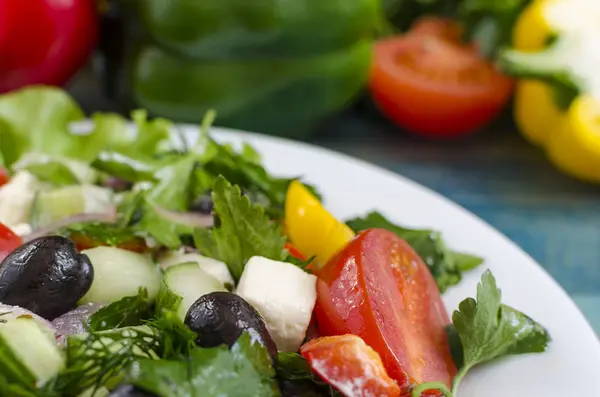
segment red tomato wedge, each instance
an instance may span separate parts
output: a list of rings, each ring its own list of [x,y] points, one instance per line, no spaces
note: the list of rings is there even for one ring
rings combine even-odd
[[[399,397],[400,389],[396,382],[389,377],[378,354],[356,335],[343,335],[315,339],[302,346],[300,351],[302,356],[308,360],[314,372],[335,388],[348,397]]]
[[[9,228],[4,225],[0,223],[0,261],[4,260],[10,253],[23,244],[22,239],[14,233]]]
[[[449,348],[444,328],[450,322],[436,284],[428,269],[421,259],[408,244],[393,233],[382,229],[371,229],[361,233],[319,271],[317,285],[317,306],[314,310],[321,335],[334,335],[353,334],[359,336],[380,355],[390,376],[398,382],[402,393],[408,392],[411,386],[425,382],[438,381],[450,386],[456,372]]]
[[[446,21],[437,19],[419,22],[407,35],[394,37],[378,42],[375,46],[375,55],[369,84],[373,99],[382,112],[396,124],[416,134],[428,137],[443,138],[452,138],[471,133],[491,122],[500,112],[509,99],[513,89],[513,80],[500,73],[492,63],[479,54],[475,46],[460,42],[458,30]]]
[[[0,186],[2,186],[4,185],[9,181],[10,177],[8,172],[7,169],[0,167]]]

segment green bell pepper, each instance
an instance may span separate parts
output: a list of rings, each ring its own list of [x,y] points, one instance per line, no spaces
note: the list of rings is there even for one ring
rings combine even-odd
[[[177,54],[192,58],[209,60],[238,58],[293,57],[322,54],[352,45],[366,37],[371,37],[381,15],[381,0],[169,0],[146,0],[137,2],[140,18],[147,31],[159,45]]]
[[[129,65],[131,96],[138,106],[146,108],[153,114],[185,122],[199,123],[208,109],[216,109],[218,116],[217,125],[297,138],[305,138],[314,125],[325,117],[341,109],[360,93],[368,77],[372,53],[372,42],[384,18],[381,0],[188,0],[147,0],[135,2],[133,10],[152,42],[145,41],[137,46]]]

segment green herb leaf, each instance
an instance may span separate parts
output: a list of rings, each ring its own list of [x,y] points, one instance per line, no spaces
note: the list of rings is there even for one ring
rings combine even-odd
[[[280,352],[278,355],[278,364],[276,368],[277,377],[280,381],[280,387],[284,397],[288,388],[290,389],[290,395],[300,395],[304,397],[337,397],[342,395],[321,379],[314,373],[308,361],[296,353],[284,353]]]
[[[347,222],[350,228],[357,232],[371,228],[380,228],[388,230],[394,233],[407,242],[421,257],[428,267],[434,277],[439,288],[442,293],[450,287],[459,283],[462,277],[462,272],[476,268],[483,263],[483,259],[473,255],[455,252],[448,249],[442,238],[440,233],[432,230],[422,230],[410,229],[393,224],[381,214],[377,212],[371,212],[366,217],[353,219]]]
[[[63,236],[77,240],[82,238],[92,244],[111,246],[115,247],[130,244],[143,244],[143,240],[137,235],[133,229],[119,224],[115,224],[96,222],[87,222],[85,223],[73,224],[60,231]]]
[[[289,184],[295,179],[277,178],[270,175],[260,163],[260,157],[254,148],[247,144],[244,145],[241,153],[237,153],[231,146],[219,144],[211,138],[205,135],[196,151],[200,151],[204,170],[214,176],[222,175],[233,184],[238,185],[250,198],[252,202],[262,205],[273,219],[279,219],[283,214],[283,209]],[[317,197],[321,197],[313,186],[305,185]]]
[[[454,312],[453,321],[463,346],[464,362],[454,382],[453,393],[455,393],[461,380],[468,371],[475,366],[506,355],[544,352],[550,340],[550,336],[544,328],[521,312],[501,304],[501,293],[491,272],[487,270],[483,275],[477,289],[477,300],[470,298],[463,300],[459,305],[459,310]]]
[[[83,335],[76,335],[68,338],[65,350],[67,365],[57,376],[43,386],[40,391],[40,396],[77,396],[91,388],[99,388],[115,377],[121,375],[125,367],[138,358],[156,359],[157,357],[154,351],[158,346],[158,338],[155,330],[148,327],[131,327],[99,332],[93,332]]]
[[[220,226],[210,231],[206,229],[196,229],[194,236],[196,247],[205,255],[226,262],[235,280],[239,280],[246,262],[251,256],[261,256],[275,260],[286,260],[287,252],[284,248],[287,239],[281,234],[279,225],[271,222],[264,212],[264,208],[258,205],[253,205],[247,197],[241,195],[239,186],[231,185],[223,176],[219,176],[215,181],[212,194],[214,205],[214,210],[217,214]]]
[[[139,292],[137,296],[125,297],[102,308],[89,317],[88,323],[90,331],[101,331],[130,326],[141,325],[143,320],[149,319],[152,315],[151,305],[148,301],[148,292],[144,289]]]
[[[152,360],[137,360],[131,367],[128,374],[128,381],[160,397],[178,397],[201,396],[209,397],[226,396],[232,397],[248,395],[249,389],[254,396],[278,396],[279,392],[274,377],[274,373],[267,350],[247,334],[243,334],[230,350],[223,346],[215,348],[197,348],[192,351],[188,360],[182,361]]]

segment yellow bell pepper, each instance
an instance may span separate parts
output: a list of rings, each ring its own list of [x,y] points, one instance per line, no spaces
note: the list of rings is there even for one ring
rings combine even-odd
[[[285,230],[293,245],[301,252],[308,257],[315,257],[316,266],[321,267],[353,238],[355,234],[347,225],[341,222],[325,209],[317,198],[299,181],[294,181],[289,186],[286,198],[285,209]]]
[[[523,135],[533,143],[543,148],[556,166],[565,172],[585,181],[600,182],[600,134],[589,131],[597,131],[600,127],[591,115],[600,110],[600,74],[597,66],[600,61],[600,0],[534,0],[521,14],[513,29],[513,48],[500,54],[500,65],[506,73],[522,78],[517,85],[515,96],[515,120]]]

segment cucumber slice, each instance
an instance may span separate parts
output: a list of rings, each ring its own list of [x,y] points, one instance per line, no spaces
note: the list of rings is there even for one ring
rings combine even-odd
[[[52,334],[37,321],[30,318],[17,318],[0,324],[0,373],[11,383],[19,384],[26,388],[31,387],[39,387],[57,374],[65,367],[65,362]]]
[[[189,308],[197,299],[206,294],[218,291],[228,291],[219,280],[200,269],[197,263],[185,263],[172,266],[166,269],[163,282],[161,286],[161,290],[159,295],[163,297],[157,300],[157,309],[175,310],[179,318],[184,321],[186,315]],[[176,298],[172,298],[173,294]],[[171,298],[164,298],[170,296]]]
[[[32,218],[32,223],[35,228],[43,227],[57,221],[73,215],[84,213],[114,213],[116,210],[113,198],[112,190],[92,185],[74,185],[39,193],[35,200]]]
[[[163,269],[165,269],[178,264],[196,262],[202,271],[204,271],[217,279],[229,289],[232,290],[235,285],[229,269],[225,263],[212,258],[206,257],[196,253],[186,253],[175,251],[169,251],[158,259],[158,261]]]
[[[90,260],[94,269],[94,280],[89,290],[79,303],[110,303],[129,296],[136,296],[141,288],[145,288],[148,293],[148,301],[153,302],[159,292],[162,276],[160,268],[146,255],[113,247],[101,246],[82,251]]]

